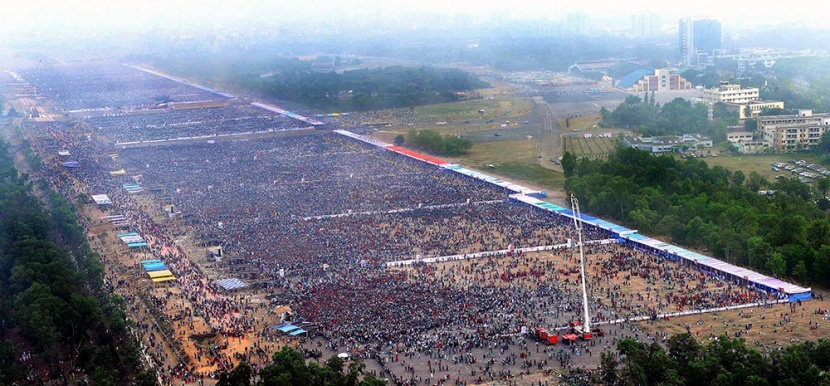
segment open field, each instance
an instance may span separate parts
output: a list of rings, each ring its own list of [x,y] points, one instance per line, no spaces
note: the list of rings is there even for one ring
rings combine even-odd
[[[538,164],[516,163],[507,163],[495,166],[495,174],[503,176],[516,180],[516,182],[527,181],[534,185],[544,188],[549,194],[551,191],[560,192],[556,195],[564,197],[564,187],[565,179],[564,174],[544,168]]]
[[[447,124],[426,126],[420,125],[405,127],[387,127],[372,134],[373,138],[391,144],[397,135],[405,135],[410,129],[425,130],[433,130],[443,135],[458,135],[475,143],[467,155],[450,159],[449,161],[520,183],[521,182],[549,192],[564,192],[564,175],[549,160],[538,156],[540,126],[542,117],[531,99],[500,95],[509,91],[508,86],[495,82],[496,87],[477,91],[495,93],[494,98],[418,107],[414,110],[420,115],[431,114],[435,122],[447,122]],[[465,117],[474,117],[466,123],[461,119]],[[487,113],[479,114],[478,109],[486,109]],[[558,134],[555,140],[559,141]]]
[[[474,145],[470,152],[465,156],[455,159],[455,161],[463,164],[476,165],[501,164],[513,162],[524,163],[535,163],[534,148],[535,150],[535,140],[524,140],[506,141],[482,143]]]
[[[525,98],[508,96],[506,97],[497,97],[462,101],[450,103],[421,106],[414,109],[417,114],[434,117],[437,121],[441,121],[451,123],[458,123],[465,120],[481,120],[511,118],[519,117],[529,112],[533,107],[532,102]],[[485,112],[478,112],[483,109]]]
[[[563,131],[570,131],[577,129],[582,131],[595,130],[605,130],[607,129],[598,128],[597,125],[601,118],[600,114],[584,114],[569,118],[567,117],[559,119],[559,124]]]
[[[481,170],[487,173],[499,176],[517,183],[525,182],[548,191],[563,191],[565,179],[563,173],[544,168],[538,164],[537,159],[534,155],[536,140],[518,140],[516,141],[492,142],[475,144],[467,156],[451,159],[451,161],[471,168]]]
[[[584,138],[580,136],[572,135],[563,136],[564,151],[573,154],[577,157],[600,158],[607,158],[615,149],[617,139],[600,137]]]
[[[747,344],[763,351],[776,350],[787,346],[793,342],[808,340],[812,341],[822,338],[827,338],[830,321],[824,316],[828,307],[823,300],[816,299],[800,304],[780,304],[766,307],[754,307],[745,309],[670,318],[669,320],[659,320],[652,322],[643,322],[637,323],[641,328],[651,334],[658,332],[673,334],[686,332],[686,325],[700,343],[723,334],[734,337],[738,334],[747,341]]]
[[[796,153],[772,155],[743,155],[735,156],[727,152],[720,152],[717,157],[708,157],[702,160],[706,162],[710,167],[720,166],[733,171],[741,170],[747,177],[753,170],[771,182],[775,180],[776,176],[781,175],[789,177],[792,173],[783,169],[779,172],[773,172],[771,169],[771,163],[777,161],[786,163],[788,159],[803,159],[811,163],[820,163],[820,158],[810,153]]]

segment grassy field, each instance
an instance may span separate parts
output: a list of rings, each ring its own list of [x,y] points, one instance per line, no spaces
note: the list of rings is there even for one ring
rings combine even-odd
[[[583,138],[575,135],[573,136],[566,136],[563,138],[564,150],[579,157],[600,158],[607,158],[615,149],[617,138],[602,138],[598,137],[590,138]]]
[[[495,87],[476,91],[485,97],[480,99],[416,107],[415,114],[428,117],[436,122],[447,122],[447,125],[420,125],[404,127],[387,127],[374,133],[371,137],[391,144],[397,135],[405,135],[410,129],[425,130],[433,130],[443,135],[455,134],[460,131],[465,132],[500,129],[505,120],[511,121],[508,129],[502,133],[501,140],[489,142],[476,142],[467,155],[451,159],[450,161],[513,181],[530,185],[550,191],[562,191],[564,187],[564,175],[560,172],[543,168],[539,164],[536,140],[514,139],[509,135],[510,128],[524,126],[516,122],[535,108],[533,100],[511,96],[508,86],[491,82]],[[494,122],[487,123],[487,119]]]
[[[499,164],[515,162],[524,163],[535,163],[535,148],[536,142],[527,140],[519,140],[515,141],[506,141],[482,143],[474,145],[467,155],[457,159],[458,162],[468,165],[478,165]]]
[[[466,156],[452,159],[453,162],[491,174],[497,175],[517,183],[523,181],[549,191],[564,191],[564,175],[560,172],[547,169],[539,165],[535,156],[535,141],[523,141],[507,141],[476,144]]]
[[[455,102],[451,103],[438,104],[415,107],[416,114],[432,117],[437,121],[461,123],[466,120],[487,120],[492,119],[497,120],[501,120],[505,118],[516,118],[527,114],[533,107],[532,101],[522,98],[508,96],[506,97],[496,97]],[[481,109],[485,112],[480,113]]]
[[[505,177],[515,182],[526,181],[538,187],[543,188],[549,192],[553,191],[564,192],[564,188],[565,178],[563,173],[554,171],[547,169],[536,163],[531,164],[525,163],[504,163],[496,166],[494,171],[497,175]]]
[[[819,157],[809,153],[782,154],[776,155],[744,155],[734,156],[726,152],[720,152],[716,158],[708,157],[703,160],[711,167],[718,165],[723,167],[732,171],[741,170],[744,174],[748,176],[750,172],[755,171],[769,181],[773,181],[777,175],[791,176],[792,173],[783,169],[779,172],[773,172],[771,169],[771,163],[777,161],[786,163],[788,159],[803,159],[811,163],[820,163]]]
[[[581,131],[600,130],[606,130],[606,129],[595,127],[601,119],[600,114],[586,114],[567,119],[560,119],[559,122],[560,128],[564,131],[570,131],[577,129]]]

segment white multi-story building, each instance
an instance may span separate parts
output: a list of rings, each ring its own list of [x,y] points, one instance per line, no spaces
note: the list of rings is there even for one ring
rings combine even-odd
[[[677,74],[672,74],[671,69],[665,68],[663,69],[656,69],[653,74],[648,74],[627,88],[628,92],[638,93],[654,91],[658,92],[661,91],[691,90],[693,87],[692,83],[681,76]],[[623,82],[622,80],[618,86],[621,86]]]
[[[760,99],[760,90],[757,88],[743,88],[739,85],[732,84],[723,80],[718,88],[704,90],[703,99],[705,103],[715,104],[716,103],[726,103],[743,104]]]
[[[734,144],[741,142],[748,142],[753,140],[754,136],[754,132],[744,131],[736,131],[727,133],[727,141]]]
[[[798,114],[794,115],[766,116],[759,116],[757,120],[757,136],[779,151],[790,151],[807,149],[819,143],[823,134],[830,128],[830,114],[821,114],[813,115],[812,110],[799,110]]]
[[[757,100],[741,105],[735,107],[739,107],[738,111],[739,113],[739,119],[756,118],[759,116],[764,109],[773,109],[775,108],[784,109],[784,101],[771,101]],[[746,108],[750,108],[749,109],[750,116],[747,116]]]
[[[739,85],[733,84],[723,80],[718,88],[708,89],[704,90],[703,98],[704,102],[709,104],[724,103],[728,105],[731,109],[737,110],[739,119],[755,118],[759,116],[764,109],[768,109],[777,108],[784,109],[784,102],[780,101],[768,101],[760,99],[760,90],[757,88],[743,88]],[[747,108],[749,108],[749,115],[747,115]]]

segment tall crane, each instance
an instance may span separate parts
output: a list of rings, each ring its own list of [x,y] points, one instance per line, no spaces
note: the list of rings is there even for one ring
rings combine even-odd
[[[573,326],[574,332],[580,334],[582,339],[590,339],[593,335],[590,326],[590,317],[588,303],[586,280],[586,276],[587,272],[585,268],[583,242],[583,224],[579,207],[578,201],[575,195],[571,193],[571,201],[575,227],[578,235],[578,242],[580,258],[580,263],[581,281],[583,300],[583,311],[584,321],[581,326],[577,325]]]

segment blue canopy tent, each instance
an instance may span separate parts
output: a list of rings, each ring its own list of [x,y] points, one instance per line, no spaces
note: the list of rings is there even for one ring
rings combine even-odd
[[[294,325],[288,324],[285,325],[277,328],[280,331],[285,333],[289,333],[298,329],[300,329],[300,327]]]
[[[143,264],[145,271],[159,271],[167,269],[166,265],[163,263],[151,263],[149,264]]]

